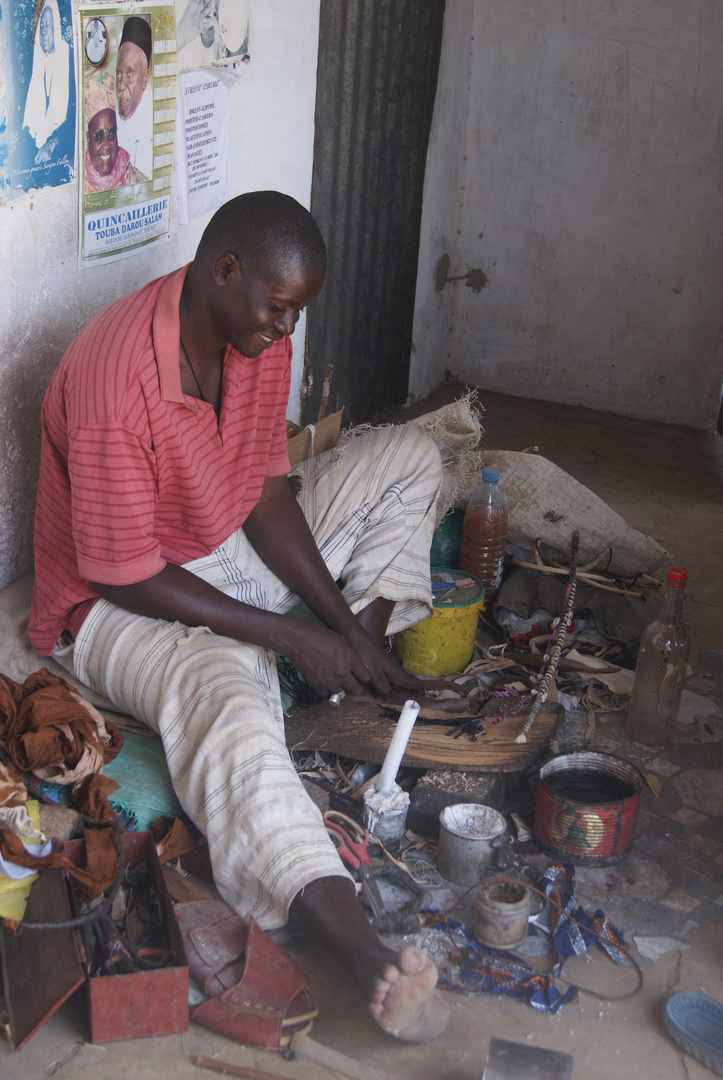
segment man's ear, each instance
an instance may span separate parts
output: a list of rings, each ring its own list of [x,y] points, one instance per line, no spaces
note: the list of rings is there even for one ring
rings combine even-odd
[[[218,285],[223,286],[232,283],[240,272],[240,268],[236,258],[231,252],[224,252],[216,256],[213,266],[213,274],[214,280]]]

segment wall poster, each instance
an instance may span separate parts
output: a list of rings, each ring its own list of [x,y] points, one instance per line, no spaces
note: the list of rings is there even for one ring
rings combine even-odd
[[[178,87],[177,149],[178,155],[178,220],[181,225],[205,213],[214,212],[228,197],[229,103],[229,88],[236,76],[224,69],[206,70],[179,73]]]
[[[78,46],[78,87],[79,265],[86,266],[121,258],[169,234],[177,81],[177,51],[174,3],[150,0],[146,3],[81,5],[79,9]]]
[[[72,14],[70,0],[39,0],[23,3],[0,0],[0,197],[11,199],[31,189],[64,184],[74,179],[75,139],[75,92]]]
[[[177,34],[179,67],[181,71],[232,65],[240,61],[247,55],[249,46],[249,0],[177,0]]]

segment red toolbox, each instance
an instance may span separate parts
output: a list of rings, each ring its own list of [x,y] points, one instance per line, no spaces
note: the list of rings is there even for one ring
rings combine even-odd
[[[157,894],[162,900],[165,916],[171,960],[168,967],[128,974],[120,974],[87,978],[85,984],[89,1018],[91,1043],[100,1043],[182,1032],[188,1030],[189,1014],[188,998],[189,984],[188,965],[179,927],[150,832],[123,833],[122,841],[125,864],[130,868],[145,860],[152,871]],[[64,848],[72,862],[82,864],[84,852],[84,840],[76,840],[65,843]]]
[[[165,968],[122,974],[87,977],[81,932],[66,925],[73,916],[67,883],[61,869],[44,870],[32,886],[24,919],[35,924],[50,924],[48,929],[24,930],[20,934],[0,924],[0,957],[12,1039],[19,1051],[65,1000],[83,984],[87,1002],[91,1042],[100,1043],[182,1032],[188,1030],[188,966],[180,931],[150,831],[121,835],[125,865],[130,868],[145,861],[151,871],[157,896],[163,905],[170,962]],[[84,866],[84,840],[74,840],[62,845],[72,862]],[[66,928],[52,929],[52,924],[65,922]]]

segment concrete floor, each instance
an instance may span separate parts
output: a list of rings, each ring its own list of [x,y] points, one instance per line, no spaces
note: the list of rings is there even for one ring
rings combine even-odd
[[[490,1035],[569,1053],[574,1057],[573,1080],[617,1080],[628,1077],[703,1080],[713,1074],[677,1049],[666,1034],[661,1017],[661,1004],[672,990],[700,990],[723,1002],[723,872],[721,731],[716,720],[704,740],[692,734],[663,755],[642,756],[638,763],[657,772],[664,782],[660,801],[646,790],[641,811],[641,832],[632,852],[617,868],[580,873],[581,900],[589,907],[602,906],[627,934],[664,934],[678,938],[681,946],[653,961],[643,959],[644,987],[629,1000],[619,1000],[636,985],[632,968],[616,968],[598,948],[567,965],[568,976],[601,996],[583,995],[554,1018],[538,1013],[519,1000],[447,992],[452,1016],[448,1030],[433,1044],[422,1047],[404,1046],[378,1033],[344,974],[302,937],[291,937],[285,945],[308,974],[321,1011],[312,1031],[313,1038],[402,1080],[481,1080]],[[723,438],[702,432],[481,392],[486,447],[517,451],[532,446],[588,486],[633,526],[654,536],[690,571],[687,599],[696,672],[689,686],[719,706],[723,704],[720,675],[723,641]],[[5,1080],[128,1078],[203,1077],[190,1058],[201,1053],[287,1077],[326,1080],[330,1072],[305,1060],[287,1062],[277,1053],[250,1050],[192,1025],[184,1035],[98,1046],[88,1045],[81,999],[76,995],[19,1053],[0,1043],[0,1076]],[[618,719],[610,718],[598,726],[598,743],[624,755],[631,750]],[[460,388],[451,386],[402,415],[426,411],[457,395]],[[690,794],[674,777],[699,773],[700,784]],[[657,886],[653,862],[666,878],[664,887]]]

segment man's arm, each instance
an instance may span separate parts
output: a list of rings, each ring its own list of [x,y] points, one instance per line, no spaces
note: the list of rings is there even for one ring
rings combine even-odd
[[[260,499],[243,526],[247,537],[267,566],[299,596],[322,622],[345,642],[351,652],[347,659],[337,658],[336,663],[350,664],[356,679],[382,694],[389,693],[390,684],[415,689],[420,688],[418,679],[406,672],[375,643],[352,612],[325,564],[303,514],[285,476],[266,479]],[[364,666],[359,674],[357,657]],[[287,653],[300,670],[296,658]],[[349,693],[357,692],[344,686]]]
[[[353,695],[366,686],[387,695],[392,685],[417,688],[419,682],[377,646],[352,613],[324,563],[303,514],[284,476],[266,480],[260,500],[243,525],[249,540],[271,570],[301,598],[325,625],[319,626],[289,616],[268,612],[234,600],[182,567],[168,564],[157,575],[136,584],[116,586],[93,583],[100,596],[136,614],[197,626],[207,626],[215,633],[276,650],[290,659],[316,691],[323,695],[344,690]]]

